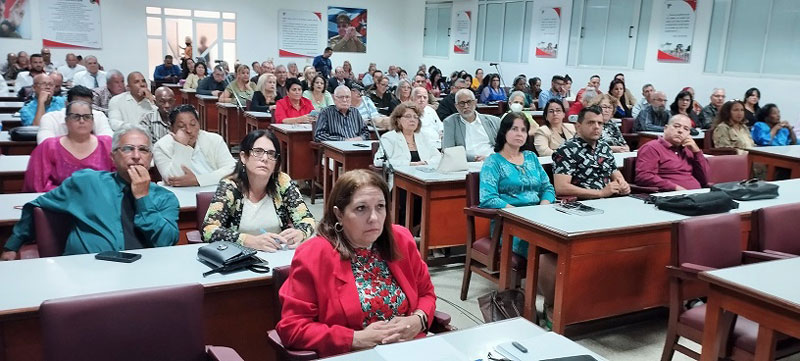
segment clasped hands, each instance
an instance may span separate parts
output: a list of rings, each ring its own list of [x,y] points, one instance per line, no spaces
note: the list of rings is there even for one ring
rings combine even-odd
[[[365,329],[354,332],[353,342],[352,346],[354,350],[369,348],[382,344],[387,344],[411,340],[415,338],[422,330],[420,319],[417,315],[413,314],[409,316],[395,317],[388,321],[378,321],[368,325]]]

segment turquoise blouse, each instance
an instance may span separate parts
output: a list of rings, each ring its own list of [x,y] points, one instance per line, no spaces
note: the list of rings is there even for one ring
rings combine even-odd
[[[480,179],[480,208],[503,208],[509,204],[516,207],[523,206],[538,205],[541,200],[555,201],[555,191],[546,173],[535,154],[530,151],[523,151],[524,163],[520,166],[511,163],[498,153],[493,153],[485,160],[481,170]]]
[[[771,136],[771,127],[765,122],[756,122],[751,129],[751,135],[756,145],[761,146],[783,146],[792,144],[790,130],[786,128],[782,128],[776,132],[775,138]]]

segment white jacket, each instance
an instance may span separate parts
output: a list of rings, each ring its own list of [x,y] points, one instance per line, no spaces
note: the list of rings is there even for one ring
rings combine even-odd
[[[381,142],[383,148],[379,148],[374,157],[373,162],[375,166],[383,166],[383,149],[385,149],[390,163],[394,166],[406,166],[411,164],[411,154],[407,143],[402,133],[397,131],[388,131],[381,136]],[[425,161],[429,164],[438,164],[441,158],[441,155],[436,147],[430,143],[427,137],[420,132],[414,133],[414,138],[421,161]]]
[[[232,173],[235,167],[236,163],[229,150],[227,145],[219,134],[200,131],[194,148],[179,143],[170,135],[166,135],[156,142],[153,151],[154,162],[163,179],[170,177],[185,175],[181,167],[184,165],[188,168],[193,170],[200,186],[216,185],[224,177]],[[199,149],[208,164],[214,171],[199,175],[192,167],[192,159],[195,149]]]

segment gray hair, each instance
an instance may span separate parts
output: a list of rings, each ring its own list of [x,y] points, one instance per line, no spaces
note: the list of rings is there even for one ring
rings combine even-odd
[[[405,79],[401,79],[396,87],[394,96],[395,95],[399,100],[400,92],[400,90],[401,86],[406,85],[413,90],[413,85],[409,81]],[[412,96],[411,92],[410,94],[409,92],[409,96]]]
[[[96,56],[92,55],[89,55],[83,58],[85,59],[83,60],[88,61],[90,59],[94,59],[96,62],[97,60]]]
[[[724,94],[726,93],[725,89],[723,88],[713,88],[712,92],[711,93],[712,95],[717,92],[720,91]]]
[[[458,102],[458,98],[466,96],[467,97],[471,100],[475,100],[476,98],[474,93],[469,89],[461,89],[456,93],[455,98],[456,102]]]
[[[467,84],[466,80],[462,78],[458,78],[454,83],[454,85],[467,85]]]
[[[116,69],[111,69],[106,72],[107,78],[111,78],[113,76],[118,76],[124,79],[124,75],[118,70]]]
[[[509,103],[513,102],[513,98],[514,99],[517,97],[522,97],[524,103],[525,97],[525,93],[521,91],[517,90],[515,91],[514,91],[509,95],[508,100]]]
[[[334,96],[337,94],[350,93],[350,88],[345,85],[338,85],[334,90]]]
[[[650,83],[646,83],[648,84],[643,85],[642,90],[643,91],[649,87],[653,87],[655,89],[653,85]]]
[[[426,95],[428,94],[427,89],[423,87],[419,86],[417,87],[413,87],[412,91],[411,92],[411,96],[412,98],[417,96],[420,93],[424,91]]]
[[[598,95],[596,88],[592,87],[586,87],[584,92],[582,95],[582,100],[583,104],[589,104],[592,100],[592,99]]]
[[[684,119],[688,120],[691,125],[691,118],[688,117],[688,116],[681,114],[676,114],[669,118],[667,125],[671,125],[676,121],[679,119]]]
[[[112,150],[116,150],[120,145],[120,141],[122,137],[131,132],[139,132],[147,137],[148,146],[152,145],[150,138],[146,130],[142,127],[136,124],[124,123],[114,132],[112,140]]]

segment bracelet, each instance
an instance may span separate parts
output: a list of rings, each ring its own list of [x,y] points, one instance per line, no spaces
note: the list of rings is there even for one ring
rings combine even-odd
[[[421,328],[421,332],[426,332],[428,331],[427,322],[427,315],[422,311],[418,313],[416,311],[414,314],[419,317],[422,329]]]

